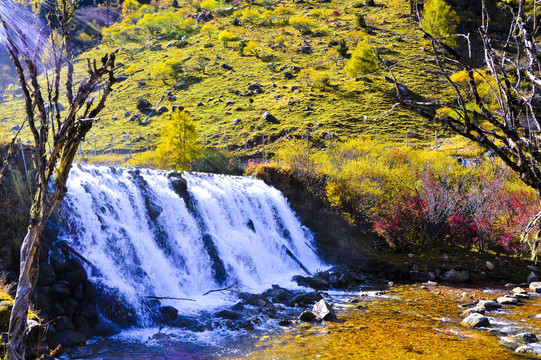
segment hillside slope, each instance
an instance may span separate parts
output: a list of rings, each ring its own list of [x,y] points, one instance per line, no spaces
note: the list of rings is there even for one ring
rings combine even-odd
[[[87,58],[97,58],[116,47],[122,47],[120,58],[128,75],[119,83],[105,110],[83,147],[83,151],[109,151],[112,141],[114,150],[127,152],[131,143],[134,151],[146,149],[149,138],[151,148],[157,144],[163,123],[174,105],[181,105],[200,121],[201,141],[212,147],[243,153],[244,141],[248,141],[249,154],[260,154],[263,135],[268,150],[279,146],[286,137],[305,138],[308,131],[312,145],[324,147],[327,133],[342,139],[355,135],[374,136],[383,140],[403,142],[406,137],[427,141],[433,138],[436,125],[421,118],[418,114],[396,107],[392,112],[388,112],[397,101],[393,84],[384,79],[386,72],[382,70],[357,80],[347,75],[343,68],[348,59],[340,57],[337,52],[338,42],[344,39],[351,53],[359,40],[367,40],[385,61],[394,64],[393,68],[401,81],[407,84],[410,94],[436,94],[445,92],[445,84],[437,75],[436,67],[426,51],[415,21],[408,14],[407,2],[388,7],[380,0],[372,6],[352,0],[312,3],[285,1],[279,3],[288,14],[277,20],[268,14],[277,8],[276,4],[263,0],[252,3],[219,4],[212,11],[213,19],[203,23],[185,22],[186,16],[201,14],[196,12],[201,3],[178,2],[182,8],[151,9],[155,13],[173,12],[179,21],[176,41],[167,33],[150,35],[144,28],[140,28],[133,42],[107,41],[79,56],[76,60],[79,76],[84,76]],[[8,131],[21,122],[23,105],[20,95],[5,95],[1,108],[1,128]],[[239,51],[239,40],[226,44],[218,39],[221,30],[228,30],[249,45],[255,51]],[[163,114],[149,117],[136,108],[139,99],[146,99],[153,108],[158,104],[165,107]],[[308,29],[302,33],[287,22],[296,16],[309,20]],[[176,73],[161,77],[157,68],[171,59],[176,65]],[[314,69],[316,76],[305,78],[299,76],[300,71],[307,68]],[[360,27],[357,20],[359,14],[364,17],[367,27]],[[318,76],[328,77],[328,84],[321,85]],[[274,117],[265,120],[262,116],[267,110]],[[27,131],[22,138],[31,139]]]

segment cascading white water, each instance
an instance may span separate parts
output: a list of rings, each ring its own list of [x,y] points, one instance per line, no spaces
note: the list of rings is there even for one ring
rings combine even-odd
[[[325,267],[314,251],[311,233],[300,224],[281,193],[263,182],[254,178],[201,174],[181,174],[187,185],[187,193],[177,193],[168,172],[78,165],[72,169],[68,183],[68,192],[63,207],[64,223],[61,237],[93,264],[98,274],[92,279],[117,290],[126,302],[131,304],[137,313],[140,325],[145,325],[144,297],[150,296],[194,299],[196,302],[169,303],[185,312],[195,311],[231,301],[222,293],[203,294],[210,290],[236,284],[245,291],[260,291],[275,283],[289,286],[292,275],[303,274],[302,264],[311,272]]]

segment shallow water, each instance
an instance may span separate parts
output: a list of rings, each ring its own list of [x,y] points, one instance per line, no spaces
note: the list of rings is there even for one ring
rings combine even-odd
[[[503,288],[492,287],[482,288],[460,288],[441,286],[408,285],[393,287],[385,293],[364,292],[358,293],[331,293],[327,300],[333,302],[340,321],[335,323],[317,324],[299,324],[281,329],[275,323],[264,324],[252,331],[233,331],[223,330],[194,333],[162,329],[171,336],[171,340],[163,342],[148,340],[152,333],[159,329],[133,330],[111,339],[93,341],[91,346],[93,354],[81,357],[85,359],[251,359],[486,359],[501,359],[524,358],[514,353],[514,349],[521,345],[511,337],[515,334],[525,332],[541,333],[541,297],[536,294],[516,306],[506,306],[501,310],[486,313],[493,325],[486,329],[467,329],[460,325],[464,308],[459,306],[470,304],[479,299],[491,299],[510,292]],[[297,314],[304,309],[296,309]]]

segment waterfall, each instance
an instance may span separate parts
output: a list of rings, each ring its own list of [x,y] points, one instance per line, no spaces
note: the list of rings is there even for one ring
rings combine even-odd
[[[309,271],[315,271],[324,267],[315,251],[312,235],[298,220],[279,191],[254,178],[192,173],[173,173],[161,171],[77,165],[72,170],[67,184],[68,192],[62,207],[63,218],[59,239],[65,241],[93,265],[91,280],[115,290],[135,310],[140,325],[145,325],[145,298],[149,296],[195,299],[180,303],[171,300],[170,304],[187,313],[234,301],[221,292],[204,295],[207,291],[233,285],[243,291],[261,291],[275,283],[292,286],[291,277]]]

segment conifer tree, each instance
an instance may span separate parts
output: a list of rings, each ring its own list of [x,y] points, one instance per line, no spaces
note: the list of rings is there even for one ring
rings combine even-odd
[[[366,75],[375,72],[378,68],[378,62],[373,50],[369,43],[364,40],[358,43],[354,51],[351,56],[351,58],[346,65],[344,69],[348,75],[355,77],[360,76]]]

